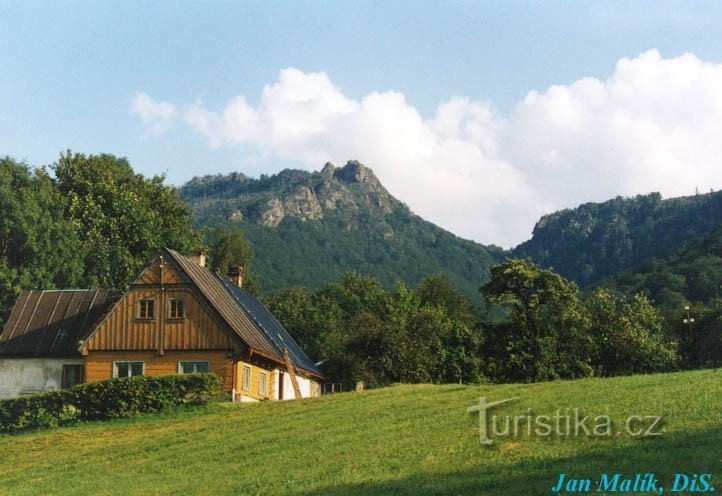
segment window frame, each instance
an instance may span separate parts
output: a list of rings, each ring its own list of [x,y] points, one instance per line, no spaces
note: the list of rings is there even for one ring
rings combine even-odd
[[[264,372],[259,372],[258,394],[262,396],[268,396],[268,373]]]
[[[84,383],[85,377],[85,366],[82,364],[63,364],[61,372],[61,389],[65,389]],[[78,380],[75,383],[66,385],[66,378],[68,378],[67,370],[71,368],[79,371],[78,375],[74,378]]]
[[[138,299],[136,318],[138,320],[148,321],[155,320],[156,316],[156,297],[143,297]],[[152,314],[148,316],[142,316],[143,304],[144,302],[148,302],[152,303]]]
[[[178,362],[178,374],[182,375],[196,373],[206,373],[204,372],[199,372],[196,370],[193,372],[183,372],[183,364],[196,364],[196,369],[198,364],[202,363],[207,365],[209,373],[211,370],[211,364],[210,360],[182,360]]]
[[[242,389],[245,391],[250,391],[251,387],[251,376],[252,370],[249,365],[243,365],[242,374]]]
[[[186,318],[185,302],[182,296],[169,297],[167,301],[166,318],[170,320],[181,320]],[[181,314],[173,316],[173,303],[180,303]]]
[[[142,367],[140,376],[145,376],[145,361],[135,360],[121,360],[113,362],[113,378],[118,378],[139,377],[136,375],[132,375],[120,376],[118,373],[118,364],[135,364],[140,363]],[[130,366],[128,370],[132,373],[132,366]]]

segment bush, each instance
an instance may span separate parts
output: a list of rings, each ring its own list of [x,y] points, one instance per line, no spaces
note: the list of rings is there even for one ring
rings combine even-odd
[[[146,377],[119,378],[79,385],[68,389],[43,393],[27,397],[0,401],[0,432],[12,432],[43,427],[54,427],[82,420],[99,420],[119,418],[145,412],[158,412],[171,407],[204,404],[220,395],[221,379],[214,374],[189,374]]]

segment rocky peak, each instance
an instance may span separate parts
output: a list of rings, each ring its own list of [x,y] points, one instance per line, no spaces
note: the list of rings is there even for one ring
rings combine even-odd
[[[331,162],[326,162],[321,172],[322,177],[327,178],[332,178],[336,169],[334,164]]]
[[[348,182],[354,182],[358,183],[369,182],[370,179],[376,179],[371,170],[356,160],[349,160],[342,168],[335,171],[334,176],[339,179]]]

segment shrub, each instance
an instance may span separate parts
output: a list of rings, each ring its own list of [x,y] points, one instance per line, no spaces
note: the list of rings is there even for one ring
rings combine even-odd
[[[158,412],[171,407],[204,404],[220,395],[221,379],[214,374],[189,374],[146,377],[119,378],[79,385],[68,389],[43,393],[27,397],[0,401],[0,432],[12,432],[43,427],[53,427],[82,420],[98,420],[118,418],[145,412]]]

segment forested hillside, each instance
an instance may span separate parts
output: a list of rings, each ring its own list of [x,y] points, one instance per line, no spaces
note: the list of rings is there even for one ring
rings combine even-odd
[[[563,210],[542,217],[535,227],[532,238],[515,248],[511,253],[516,257],[530,257],[542,266],[548,267],[584,286],[634,266],[649,258],[662,256],[692,240],[710,232],[722,223],[722,192],[712,192],[705,194],[663,200],[658,193],[627,198],[620,197],[601,203],[586,203],[574,209]]]
[[[254,271],[260,279],[262,292],[269,293],[295,285],[317,289],[327,282],[338,279],[344,271],[351,270],[376,277],[385,287],[393,287],[399,280],[414,288],[426,275],[442,273],[478,304],[481,300],[477,289],[486,281],[491,266],[504,258],[503,250],[459,238],[413,214],[408,207],[389,194],[370,169],[354,160],[339,169],[328,163],[320,172],[285,170],[276,175],[252,179],[242,174],[195,178],[181,188],[180,195],[193,207],[196,225],[205,228],[232,225],[243,229],[255,252]]]
[[[722,357],[722,226],[708,234],[695,240],[663,257],[650,259],[631,269],[604,280],[599,284],[625,294],[643,293],[649,296],[664,317],[668,332],[680,335],[684,338],[682,344],[688,348],[688,354],[692,356],[699,365],[714,362],[713,357]],[[684,307],[690,305],[691,316],[696,321],[690,325],[682,321],[687,317]]]

